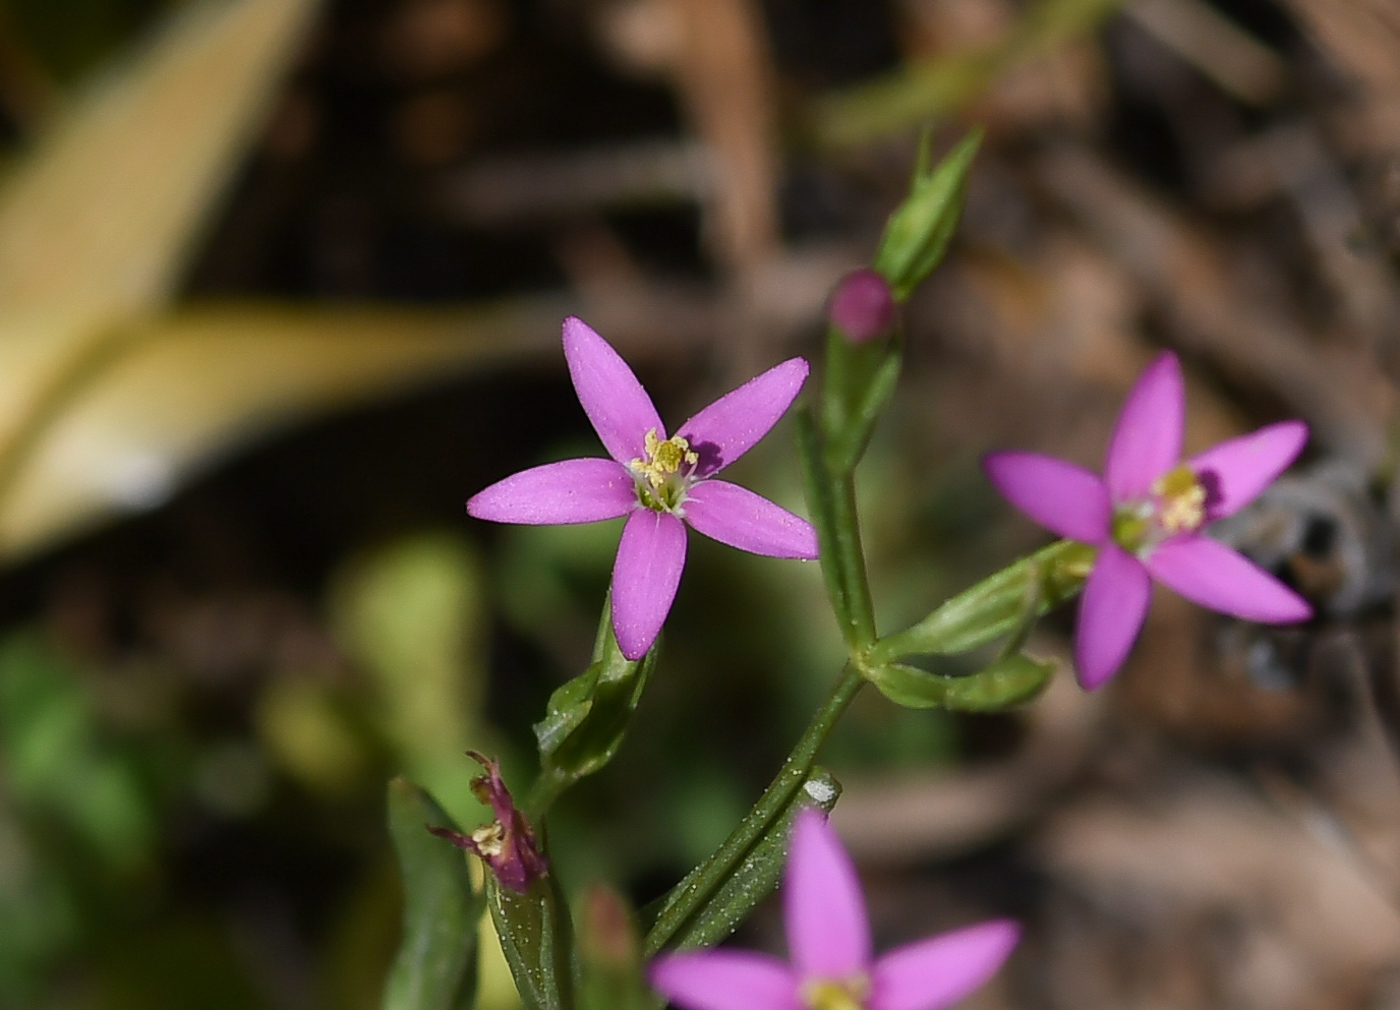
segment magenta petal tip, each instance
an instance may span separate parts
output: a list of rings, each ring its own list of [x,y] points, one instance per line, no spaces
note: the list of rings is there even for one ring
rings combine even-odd
[[[828,305],[827,312],[828,320],[853,342],[861,343],[883,335],[892,329],[896,318],[897,308],[893,293],[887,280],[873,269],[865,268],[846,275],[839,283]]]

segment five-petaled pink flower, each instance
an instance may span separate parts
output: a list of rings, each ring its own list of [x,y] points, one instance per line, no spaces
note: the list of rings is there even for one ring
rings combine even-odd
[[[984,984],[1000,967],[1019,940],[1020,926],[1011,920],[994,920],[915,942],[873,960],[866,909],[856,872],[836,833],[816,810],[802,810],[794,824],[783,890],[785,920],[791,965],[764,954],[724,949],[661,955],[651,964],[650,981],[669,1001],[688,1010],[938,1010],[953,1004]]]
[[[1071,463],[1029,452],[995,452],[984,459],[985,471],[1004,496],[1039,524],[1064,537],[1100,547],[1097,559],[1084,587],[1076,628],[1076,663],[1081,686],[1092,690],[1110,679],[1122,665],[1146,617],[1152,576],[1184,597],[1210,609],[1247,620],[1269,623],[1291,623],[1310,619],[1311,607],[1288,587],[1222,543],[1202,534],[1202,528],[1247,506],[1298,456],[1309,434],[1302,421],[1283,421],[1222,443],[1184,462],[1180,459],[1184,422],[1184,387],[1178,360],[1170,352],[1161,354],[1141,376],[1128,397],[1109,446],[1103,478]]]
[[[613,571],[611,595],[613,629],[624,656],[634,661],[645,655],[657,636],[674,599],[687,551],[684,522],[713,539],[748,552],[780,558],[813,559],[818,555],[815,532],[807,522],[751,491],[712,477],[755,445],[788,409],[806,378],[809,366],[801,357],[786,360],[705,407],[669,438],[649,396],[618,353],[583,321],[570,316],[563,324],[563,347],[573,384],[582,406],[611,458],[571,459],[522,471],[481,491],[467,502],[468,514],[480,519],[519,524],[569,524],[627,517]]]

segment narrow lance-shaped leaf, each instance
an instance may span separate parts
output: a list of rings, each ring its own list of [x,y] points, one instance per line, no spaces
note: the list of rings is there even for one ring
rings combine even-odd
[[[612,630],[609,606],[604,606],[592,662],[585,671],[556,690],[550,697],[545,718],[533,726],[540,751],[541,773],[526,805],[531,816],[539,817],[559,794],[579,780],[603,768],[616,753],[657,661],[659,642],[639,661],[629,661],[621,652]]]
[[[886,666],[905,656],[921,654],[949,655],[970,651],[1014,630],[1022,623],[1029,580],[1039,579],[1041,584],[1035,615],[1042,615],[1080,591],[1096,556],[1096,548],[1072,541],[1059,541],[1017,562],[950,599],[917,624],[877,642],[866,651],[866,661],[871,668]]]
[[[522,894],[501,885],[495,877],[488,875],[486,883],[487,901],[504,955],[526,1010],[574,1010],[572,939],[568,908],[559,892],[553,873],[548,873],[532,883],[528,891]]]
[[[891,701],[908,708],[938,708],[955,711],[992,712],[1026,702],[1043,690],[1053,676],[1056,668],[1054,661],[1040,661],[1019,652],[999,658],[978,673],[964,676],[944,676],[905,664],[892,664],[876,668],[868,674],[869,679]]]
[[[712,946],[728,937],[756,906],[774,892],[779,883],[786,860],[788,838],[793,819],[799,810],[814,807],[830,813],[841,793],[840,784],[824,768],[814,769],[782,813],[756,842],[724,883],[669,939],[667,946],[682,949]],[[654,922],[692,885],[699,872],[698,867],[666,895],[643,912],[644,920]],[[663,944],[649,936],[644,953],[654,956]]]
[[[388,786],[388,811],[389,827],[401,870],[405,899],[402,944],[386,981],[382,1010],[470,1010],[475,1005],[478,953],[478,923],[485,904],[483,893],[473,893],[464,855],[429,833],[427,825],[453,829],[452,820],[426,793],[402,778],[393,779]]]

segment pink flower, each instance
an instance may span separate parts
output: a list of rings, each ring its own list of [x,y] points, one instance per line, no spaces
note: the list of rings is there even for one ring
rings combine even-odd
[[[627,517],[612,575],[612,623],[621,651],[630,660],[642,659],[659,633],[676,594],[687,550],[684,522],[715,540],[753,553],[781,558],[814,559],[817,555],[816,531],[804,520],[738,485],[712,478],[766,435],[792,403],[808,374],[807,362],[797,357],[781,363],[705,407],[669,438],[649,396],[618,353],[583,321],[570,316],[563,324],[563,346],[574,387],[584,410],[611,458],[571,459],[522,471],[487,488],[467,501],[468,514],[480,519],[521,524],[571,524]]]
[[[1172,353],[1163,353],[1145,370],[1127,399],[1109,447],[1103,478],[1071,463],[1029,452],[1000,452],[985,457],[984,466],[991,480],[1014,505],[1043,526],[1064,537],[1099,546],[1098,557],[1085,585],[1077,619],[1076,662],[1080,684],[1092,690],[1110,679],[1122,665],[1146,617],[1152,576],[1184,597],[1205,607],[1243,619],[1267,623],[1293,623],[1311,618],[1311,607],[1296,593],[1227,546],[1202,534],[1204,527],[1247,506],[1298,456],[1309,434],[1302,421],[1281,422],[1222,443],[1184,462],[1180,458],[1184,419],[1184,389],[1179,363]]]
[[[903,946],[874,961],[865,905],[856,872],[836,833],[817,811],[802,810],[794,824],[784,886],[784,909],[791,965],[767,955],[735,950],[688,952],[656,957],[649,973],[653,987],[685,1010],[941,1010],[979,988],[998,970],[1018,941],[1021,927],[1009,920],[993,920]]]

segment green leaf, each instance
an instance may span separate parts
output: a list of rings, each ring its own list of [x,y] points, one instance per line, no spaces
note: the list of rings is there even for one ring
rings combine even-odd
[[[956,711],[986,712],[999,710],[1028,701],[1042,691],[1054,674],[1057,665],[1052,661],[1039,661],[1020,653],[1000,658],[976,674],[952,677],[937,674],[903,664],[893,664],[877,668],[868,674],[870,680],[891,701],[908,708],[938,708]]]
[[[889,281],[896,300],[903,302],[940,261],[959,220],[965,196],[967,175],[982,138],[981,130],[972,133],[962,141],[929,173],[915,179],[910,194],[888,221],[873,267]]]
[[[539,817],[562,791],[606,765],[616,753],[656,664],[660,645],[654,645],[640,661],[630,661],[623,656],[612,631],[609,605],[605,605],[595,646],[594,660],[585,671],[556,690],[549,699],[545,718],[534,726],[541,760],[541,775],[526,805],[532,817]]]
[[[878,641],[866,651],[865,659],[870,668],[890,665],[905,656],[923,654],[949,655],[967,652],[1015,630],[1024,621],[1029,589],[1033,580],[1039,580],[1035,611],[1038,617],[1079,592],[1097,554],[1096,548],[1071,541],[1059,541],[991,576],[948,601],[914,626]]]
[[[427,831],[427,824],[455,829],[456,825],[427,794],[402,778],[395,778],[388,786],[389,827],[402,874],[405,900],[402,943],[387,979],[382,1004],[384,1010],[470,1010],[475,1006],[478,963],[478,925],[485,903],[483,893],[473,893],[464,854]]]
[[[494,875],[488,874],[486,882],[487,901],[505,957],[526,1010],[573,1010],[573,970],[572,941],[568,910],[551,872],[535,881],[527,893],[521,894],[501,885]]]
[[[671,935],[669,945],[678,950],[712,946],[729,936],[757,905],[773,893],[779,882],[786,862],[788,837],[793,819],[800,810],[809,807],[829,812],[838,800],[842,787],[826,769],[816,767],[764,835],[760,836],[725,881],[704,904],[700,905],[683,925]],[[644,920],[654,923],[692,887],[701,870],[697,867],[664,897],[643,912]],[[657,953],[656,949],[647,949],[648,957]]]

